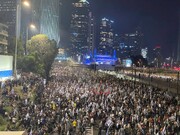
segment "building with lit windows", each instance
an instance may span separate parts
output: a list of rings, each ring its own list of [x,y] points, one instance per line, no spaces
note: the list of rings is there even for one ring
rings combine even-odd
[[[114,39],[113,43],[114,41],[113,46],[113,50],[116,50],[116,54],[119,59],[120,57],[120,41],[121,43],[120,39],[120,35],[118,34],[114,34],[114,38],[113,41]]]
[[[98,50],[98,53],[101,54],[105,55],[109,54],[107,55],[112,55],[113,53],[113,39],[114,35],[113,30],[113,23],[115,22],[106,18],[104,18],[101,20],[100,29],[100,42],[98,48],[97,46]]]
[[[89,16],[91,16],[90,9],[90,5],[88,1],[84,0],[80,0],[80,1],[76,3],[72,3],[73,7],[71,22],[71,27],[70,25],[71,30],[70,31],[71,37],[70,42],[71,40],[71,51],[73,56],[75,55],[79,55],[81,56],[89,52],[90,48],[92,45],[92,44],[88,42],[90,42],[92,41],[91,37],[88,36],[91,36],[91,32],[90,31],[92,27],[90,26],[89,26],[93,18]]]
[[[139,31],[137,31],[133,33],[129,33],[120,35],[119,40],[120,41],[119,45],[119,49],[120,51],[118,52],[120,57],[123,58],[128,58],[132,56],[142,55],[141,54],[141,50],[143,47],[143,34]]]
[[[60,39],[60,34],[59,21],[59,17],[60,1],[58,0],[41,0],[40,15],[40,33],[42,34],[46,34],[49,38],[50,39],[52,40],[53,38],[57,43],[57,45],[59,45]]]
[[[8,27],[8,32],[10,37],[14,37],[15,35],[16,18],[16,0],[0,0],[0,23],[6,24]]]
[[[8,26],[1,23],[0,24],[0,54],[8,53],[7,52],[7,48],[8,42],[7,37],[8,39],[8,33],[7,29],[8,31]]]

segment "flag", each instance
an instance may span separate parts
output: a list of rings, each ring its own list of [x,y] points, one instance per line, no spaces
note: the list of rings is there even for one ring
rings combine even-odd
[[[113,125],[113,123],[111,119],[110,119],[104,124],[107,125],[109,127]]]
[[[31,127],[31,130],[29,134],[29,135],[33,135],[33,132]]]
[[[163,130],[161,132],[162,135],[166,135],[166,126],[164,126]]]
[[[138,123],[138,127],[142,133],[143,135],[144,133],[144,131],[141,125],[141,124]]]

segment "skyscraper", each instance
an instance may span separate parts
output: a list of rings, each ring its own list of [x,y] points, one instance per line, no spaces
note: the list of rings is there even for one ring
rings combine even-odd
[[[8,32],[10,37],[15,36],[15,32],[16,20],[16,5],[17,3],[16,2],[18,1],[14,0],[0,0],[0,22],[7,25],[8,27]]]
[[[98,53],[101,54],[105,54],[112,55],[113,53],[113,39],[114,35],[113,30],[113,23],[115,22],[106,18],[104,18],[101,20],[100,29],[100,42],[98,48]]]
[[[46,34],[50,39],[54,39],[57,43],[58,46],[60,41],[60,36],[59,21],[59,17],[60,1],[58,0],[41,0],[40,19],[40,33],[42,34]]]
[[[90,47],[89,46],[88,39],[91,40],[91,39],[87,37],[92,34],[91,33],[89,30],[92,29],[89,26],[89,25],[92,20],[90,20],[90,5],[88,1],[84,0],[80,0],[79,2],[71,4],[73,5],[72,17],[71,22],[71,40],[70,38],[71,42],[72,51],[71,49],[72,55],[81,55],[88,53]]]
[[[40,8],[41,4],[41,1],[43,0],[32,0],[32,6],[33,4],[32,11],[32,22],[37,28],[38,33],[40,33],[40,27],[41,13],[42,9]]]
[[[116,50],[117,57],[120,58],[120,35],[118,34],[114,34],[114,36],[113,41],[114,39],[113,44],[113,49]]]
[[[134,32],[120,35],[120,49],[118,50],[120,50],[119,54],[120,52],[120,57],[123,58],[128,58],[132,56],[142,55],[141,54],[141,49],[144,48],[143,43],[143,38],[144,36],[142,32],[139,29]]]

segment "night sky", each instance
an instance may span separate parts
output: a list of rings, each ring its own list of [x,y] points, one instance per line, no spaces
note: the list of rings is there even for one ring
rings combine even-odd
[[[144,41],[145,45],[151,49],[153,49],[156,45],[160,45],[162,49],[162,53],[164,57],[171,56],[173,51],[177,54],[176,49],[178,42],[178,9],[180,12],[180,0],[88,0],[91,5],[94,14],[97,22],[104,17],[114,20],[115,33],[123,34],[122,33],[134,32],[136,27],[140,26],[144,35]],[[70,21],[71,15],[71,7],[72,9],[71,3],[77,0],[63,0],[62,12],[61,27],[61,41],[62,45],[66,46],[68,44],[69,36]]]

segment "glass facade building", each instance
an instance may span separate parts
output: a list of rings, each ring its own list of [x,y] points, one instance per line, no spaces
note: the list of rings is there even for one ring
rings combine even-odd
[[[73,5],[73,8],[71,22],[71,35],[70,39],[71,43],[71,55],[81,55],[88,53],[88,52],[90,48],[90,45],[87,40],[92,41],[92,37],[88,37],[91,35],[92,36],[89,29],[91,29],[92,28],[88,25],[92,24],[91,20],[90,19],[90,5],[88,1],[84,0],[80,0],[79,2],[71,4]]]
[[[101,20],[100,29],[100,42],[98,48],[98,52],[99,54],[112,55],[113,53],[113,39],[114,35],[113,30],[113,23],[115,22],[106,18],[104,18]]]
[[[138,40],[138,32],[134,32],[136,33],[130,33],[122,35],[121,34],[120,41],[120,49],[121,57],[125,57],[130,58],[128,57],[133,56],[140,55],[141,53],[141,51]]]
[[[124,59],[125,58],[131,58],[129,57],[134,56],[141,55],[141,49],[145,48],[144,44],[143,43],[143,39],[144,35],[143,34],[140,30],[136,30],[136,31],[132,33],[120,34],[122,35],[115,34],[114,39],[114,44],[113,48],[117,51],[117,56]]]
[[[57,43],[58,46],[60,41],[60,36],[59,19],[59,15],[60,11],[59,13],[60,5],[60,0],[41,0],[40,19],[40,33],[42,34],[46,34],[51,40],[54,39]]]
[[[8,27],[8,32],[10,37],[15,36],[15,32],[16,20],[16,9],[17,1],[15,0],[0,0],[0,23],[6,24]]]

